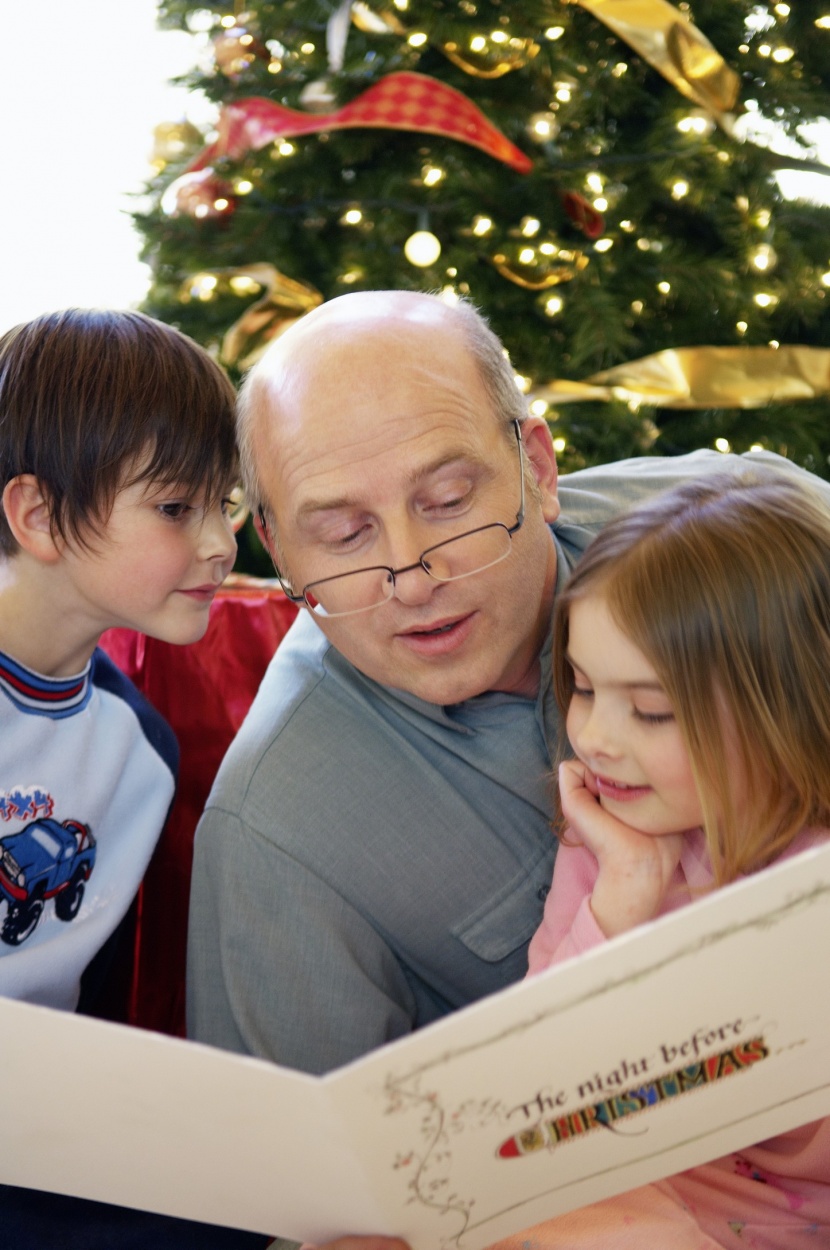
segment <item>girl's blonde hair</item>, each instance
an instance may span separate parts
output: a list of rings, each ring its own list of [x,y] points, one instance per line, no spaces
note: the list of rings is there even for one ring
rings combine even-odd
[[[830,826],[830,511],[819,497],[793,477],[769,470],[722,470],[707,479],[683,484],[613,520],[591,544],[557,602],[554,623],[553,682],[563,722],[573,690],[573,675],[566,660],[570,604],[592,593],[603,596],[619,628],[643,652],[663,684],[688,750],[704,816],[704,827],[718,885],[769,864],[806,827]]]

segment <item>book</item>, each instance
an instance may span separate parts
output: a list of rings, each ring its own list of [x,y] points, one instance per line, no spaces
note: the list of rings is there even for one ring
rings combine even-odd
[[[534,1223],[682,1170],[830,1114],[830,997],[820,989],[830,947],[830,843],[794,857],[490,997],[319,1078],[186,1041],[11,1000],[0,1000],[3,1112],[0,1181],[317,1243],[351,1232],[402,1236],[417,1250],[475,1250]]]

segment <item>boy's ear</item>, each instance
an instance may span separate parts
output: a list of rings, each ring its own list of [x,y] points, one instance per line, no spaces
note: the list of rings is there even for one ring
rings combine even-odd
[[[10,480],[3,491],[2,500],[6,518],[13,535],[21,549],[42,562],[52,563],[60,558],[61,548],[59,536],[53,534],[51,521],[52,515],[51,501],[36,477],[30,474],[22,474]]]

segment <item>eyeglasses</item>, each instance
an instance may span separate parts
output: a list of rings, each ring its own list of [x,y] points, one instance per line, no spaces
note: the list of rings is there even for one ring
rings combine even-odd
[[[447,583],[476,574],[501,562],[511,554],[513,536],[522,526],[525,516],[523,445],[519,421],[515,418],[512,423],[517,441],[519,456],[521,498],[515,524],[510,526],[497,522],[475,528],[426,549],[415,563],[396,569],[386,566],[366,567],[307,583],[300,594],[295,594],[275,564],[275,571],[283,591],[292,602],[305,604],[318,617],[336,617],[357,614],[381,606],[393,597],[398,577],[420,568],[438,583]],[[266,519],[261,505],[257,511],[263,532],[267,534]]]

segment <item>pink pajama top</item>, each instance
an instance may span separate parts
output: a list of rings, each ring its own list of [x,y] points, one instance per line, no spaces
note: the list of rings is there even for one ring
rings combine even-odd
[[[752,1250],[830,1250],[830,1119],[823,1119],[688,1171],[545,1222],[499,1243],[499,1250]],[[547,900],[543,920],[529,947],[529,976],[607,940],[590,911],[590,898],[598,872],[596,860],[585,847],[561,845],[558,851],[551,892]],[[684,906],[714,883],[703,832],[687,836],[669,895],[660,915]],[[781,858],[793,856],[826,838],[808,831],[801,834]]]

